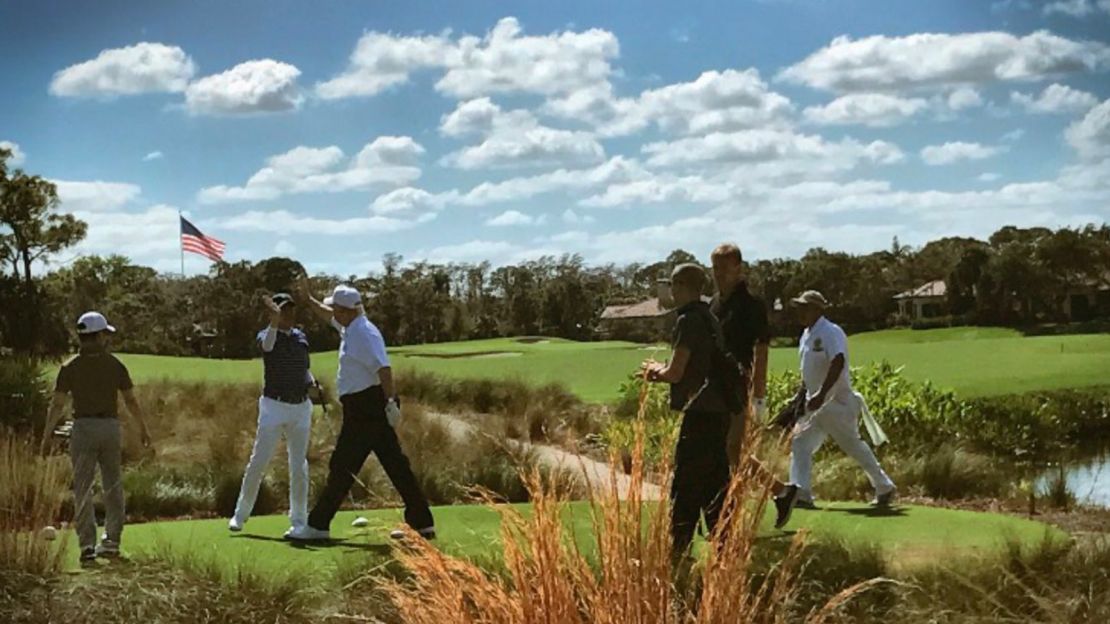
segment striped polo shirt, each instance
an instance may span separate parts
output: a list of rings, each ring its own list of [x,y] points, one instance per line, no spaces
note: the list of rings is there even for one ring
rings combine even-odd
[[[308,340],[304,333],[295,328],[287,332],[278,330],[274,347],[269,351],[263,350],[264,374],[264,394],[268,396],[276,396],[287,402],[302,402],[306,396],[310,378],[308,372],[310,364]],[[261,346],[268,330],[264,328],[256,337]]]

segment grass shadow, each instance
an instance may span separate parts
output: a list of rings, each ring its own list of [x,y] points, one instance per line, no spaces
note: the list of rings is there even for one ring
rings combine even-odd
[[[904,517],[908,515],[906,509],[899,507],[870,507],[868,508],[853,508],[849,509],[833,508],[827,508],[828,511],[866,517],[880,518],[889,517]]]
[[[240,534],[231,537],[231,539],[244,539],[275,542],[286,544],[295,549],[312,551],[342,548],[351,551],[362,551],[382,556],[392,555],[392,547],[387,544],[361,543],[345,539],[337,539],[306,541],[287,540],[279,537]]]

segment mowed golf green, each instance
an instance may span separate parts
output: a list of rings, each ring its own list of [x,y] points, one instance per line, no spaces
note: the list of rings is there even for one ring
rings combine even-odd
[[[343,565],[370,567],[391,559],[388,531],[402,522],[399,509],[364,511],[370,526],[356,529],[350,526],[356,511],[339,512],[332,525],[334,541],[327,543],[295,544],[280,539],[289,522],[285,516],[252,517],[241,534],[229,533],[225,519],[191,520],[127,525],[123,540],[125,554],[192,558],[204,562],[216,561],[230,576],[242,568],[301,575],[317,583],[327,583]],[[862,503],[827,503],[821,511],[796,510],[786,533],[772,529],[772,511],[768,509],[762,534],[764,539],[788,539],[792,532],[805,528],[815,540],[840,540],[847,544],[878,545],[892,565],[909,567],[932,563],[949,564],[956,558],[987,556],[1002,551],[1009,542],[1032,546],[1046,539],[1066,539],[1065,533],[1041,523],[1011,516],[909,505],[879,514]],[[502,555],[498,512],[487,506],[460,505],[435,508],[439,538],[435,544],[446,553],[480,562],[494,562]],[[586,554],[594,552],[590,504],[581,502],[568,504],[564,520]],[[68,560],[72,569],[78,567],[76,546],[70,534]],[[528,514],[529,505],[515,505],[518,510]]]
[[[956,328],[929,330],[889,330],[851,335],[849,349],[852,366],[885,360],[902,367],[910,380],[927,381],[969,397],[1110,384],[1104,371],[1110,370],[1110,334],[1026,337],[1013,330],[990,328]],[[458,378],[518,378],[533,383],[559,382],[590,403],[615,400],[620,385],[644,358],[667,358],[668,348],[616,341],[576,342],[558,339],[500,339],[398,347],[390,350],[397,370],[422,370]],[[137,381],[165,378],[187,381],[257,382],[261,377],[261,360],[221,360],[122,354]],[[797,369],[797,357],[794,348],[776,348],[771,351],[771,368],[776,371]],[[313,368],[323,380],[331,378],[336,367],[336,352],[313,354]]]

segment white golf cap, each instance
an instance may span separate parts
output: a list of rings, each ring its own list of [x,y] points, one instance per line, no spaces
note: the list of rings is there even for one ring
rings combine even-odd
[[[358,290],[352,287],[345,285],[340,285],[335,287],[332,294],[324,299],[324,305],[337,306],[350,309],[358,308],[362,303],[360,294]]]
[[[103,331],[113,333],[117,330],[108,323],[105,317],[100,312],[90,311],[81,315],[77,323],[77,330],[78,334],[94,334]]]
[[[797,297],[791,300],[795,305],[809,305],[823,309],[829,306],[827,299],[818,291],[814,290],[807,290]]]

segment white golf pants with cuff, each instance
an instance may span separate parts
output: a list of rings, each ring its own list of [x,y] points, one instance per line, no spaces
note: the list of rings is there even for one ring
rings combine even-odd
[[[848,395],[830,399],[819,409],[806,415],[796,426],[792,440],[790,479],[799,489],[799,498],[812,501],[812,472],[813,456],[828,436],[847,454],[857,462],[867,475],[878,496],[894,490],[896,486],[880,465],[869,445],[861,439],[858,420],[862,406],[856,397]]]
[[[252,452],[243,479],[234,517],[241,525],[248,520],[254,507],[263,477],[281,437],[285,437],[288,454],[289,473],[289,515],[292,527],[302,527],[307,524],[308,466],[306,457],[311,429],[312,403],[308,399],[299,404],[285,403],[260,396],[257,432]]]

